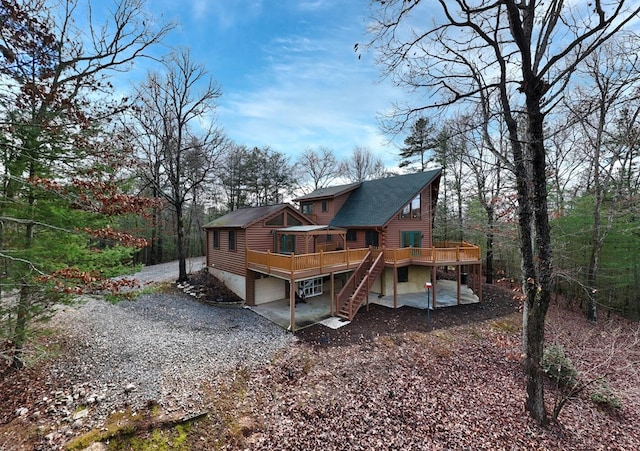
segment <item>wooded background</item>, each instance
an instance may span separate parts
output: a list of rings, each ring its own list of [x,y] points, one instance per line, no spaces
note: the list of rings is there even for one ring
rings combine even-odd
[[[524,299],[525,359],[531,413],[545,423],[541,365],[545,315],[552,296],[581,306],[591,321],[612,311],[636,320],[640,318],[639,222],[640,152],[640,42],[633,26],[640,9],[623,1],[577,4],[504,1],[474,5],[459,1],[437,0],[440,24],[408,22],[408,17],[422,17],[424,3],[394,0],[372,3],[371,41],[359,47],[374,50],[384,74],[412,92],[429,92],[428,102],[397,108],[380,121],[391,140],[387,152],[397,155],[397,165],[387,168],[378,155],[366,147],[331,149],[311,144],[303,149],[252,148],[229,140],[214,116],[222,90],[202,62],[194,61],[188,49],[175,49],[158,57],[157,47],[175,26],[148,16],[141,0],[122,0],[102,24],[91,17],[80,19],[77,1],[0,0],[0,177],[1,332],[15,366],[22,366],[21,351],[32,321],[50,316],[55,305],[73,301],[72,295],[119,290],[127,280],[113,281],[112,276],[133,271],[135,265],[179,260],[179,281],[187,280],[185,258],[205,254],[203,224],[237,208],[285,202],[317,188],[439,167],[443,172],[434,229],[435,240],[469,241],[482,246],[487,283],[506,276],[520,282]],[[132,62],[149,56],[158,63],[127,97],[113,86],[113,76],[131,69]]]

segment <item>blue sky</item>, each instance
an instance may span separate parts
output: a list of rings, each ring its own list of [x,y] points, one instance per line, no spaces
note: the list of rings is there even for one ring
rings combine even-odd
[[[366,23],[369,13],[368,0],[153,0],[149,3],[154,15],[179,22],[166,44],[190,48],[194,59],[204,64],[212,77],[221,85],[222,95],[218,103],[218,121],[228,137],[237,143],[249,146],[267,146],[293,157],[307,147],[316,149],[320,146],[331,147],[339,158],[348,155],[356,145],[366,147],[383,159],[388,167],[396,166],[398,151],[381,132],[377,123],[378,114],[389,108],[403,94],[388,82],[381,82],[379,69],[374,63],[372,53],[364,53],[359,60],[353,44],[366,42]]]

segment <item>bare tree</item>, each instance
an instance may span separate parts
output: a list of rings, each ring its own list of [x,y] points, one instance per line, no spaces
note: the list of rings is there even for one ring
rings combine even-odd
[[[464,152],[460,155],[466,168],[467,179],[470,184],[464,191],[472,194],[483,208],[485,216],[484,232],[486,243],[485,275],[487,283],[493,283],[494,275],[494,244],[497,224],[501,217],[507,210],[502,199],[506,192],[510,172],[505,170],[503,161],[506,157],[508,145],[503,132],[504,124],[498,121],[485,120],[482,114],[468,114],[457,118],[452,124],[452,132],[465,141]],[[491,126],[493,133],[487,132]]]
[[[304,185],[310,182],[312,191],[328,186],[340,176],[340,168],[335,155],[332,149],[321,146],[316,150],[307,147],[300,155],[295,163],[296,170],[301,176],[301,180],[298,181],[299,188],[304,191]]]
[[[173,207],[176,224],[176,246],[179,263],[179,281],[187,280],[186,261],[185,208],[194,198],[201,187],[210,182],[224,142],[220,129],[216,126],[213,114],[216,106],[215,101],[221,94],[219,86],[208,76],[204,66],[193,61],[188,51],[183,50],[173,54],[164,64],[166,73],[150,73],[146,81],[138,90],[138,101],[140,109],[146,112],[135,117],[148,135],[148,148],[142,149],[141,158],[144,158],[142,175],[147,183]]]
[[[427,90],[433,101],[399,109],[393,119],[400,128],[427,108],[447,107],[466,102],[478,103],[481,93],[496,92],[501,106],[495,113],[503,116],[509,137],[518,198],[522,280],[525,302],[523,316],[523,341],[527,396],[526,409],[541,425],[548,422],[544,399],[542,360],[544,339],[544,324],[552,293],[552,257],[550,228],[548,215],[545,134],[546,117],[556,106],[570,84],[572,75],[580,64],[638,15],[640,7],[627,8],[625,0],[614,2],[566,3],[560,0],[543,3],[533,0],[482,1],[472,4],[463,0],[438,0],[439,15],[428,14],[420,8],[433,7],[433,2],[391,0],[379,3],[371,30],[384,72],[392,76],[398,84],[414,90]],[[410,23],[421,15],[438,18],[436,23],[419,28]]]
[[[377,157],[368,149],[364,147],[355,147],[350,157],[343,161],[340,166],[342,174],[352,182],[360,182],[371,179],[379,178],[385,176],[385,169],[383,161]]]

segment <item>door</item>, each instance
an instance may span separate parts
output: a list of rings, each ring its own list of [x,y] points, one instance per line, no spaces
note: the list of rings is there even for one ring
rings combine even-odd
[[[422,243],[422,233],[419,231],[403,231],[401,234],[401,241],[402,247],[412,247],[412,255],[416,256],[420,255],[421,251]]]
[[[420,231],[403,231],[401,239],[402,239],[402,247],[411,247],[418,248],[422,247],[421,239],[422,241],[422,235]]]
[[[280,241],[280,253],[290,254],[294,252],[295,250],[295,235],[282,235]]]
[[[379,236],[377,231],[371,230],[366,230],[365,233],[365,247],[367,247],[371,246],[375,248],[379,246],[378,236]]]

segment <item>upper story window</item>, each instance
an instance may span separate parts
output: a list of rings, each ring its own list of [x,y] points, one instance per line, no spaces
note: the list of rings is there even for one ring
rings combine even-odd
[[[301,204],[301,210],[303,214],[313,214],[313,203],[311,202],[306,202]]]
[[[327,212],[328,210],[328,204],[327,200],[322,200],[321,206],[322,210],[322,212]]]
[[[400,217],[403,219],[421,219],[421,208],[420,193],[414,199],[403,207]]]
[[[214,230],[213,233],[213,248],[215,249],[219,249],[220,247],[220,231],[218,230]]]

